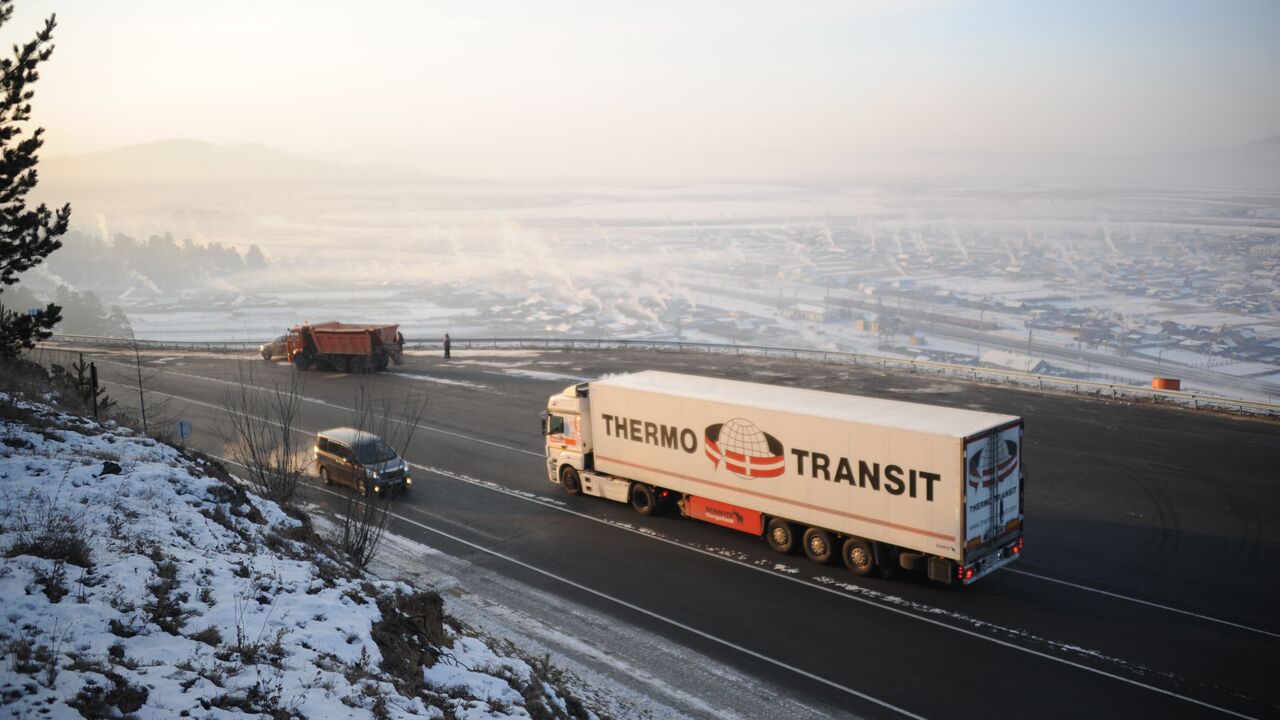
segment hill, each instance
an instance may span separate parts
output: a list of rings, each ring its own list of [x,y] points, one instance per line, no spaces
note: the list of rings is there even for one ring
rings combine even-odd
[[[50,717],[477,718],[592,718],[553,678],[548,664],[496,654],[444,614],[440,594],[371,576],[338,558],[304,517],[247,493],[218,464],[110,424],[105,425],[0,393],[0,627],[6,672],[0,675],[0,717]]]
[[[438,180],[409,168],[341,164],[299,156],[259,144],[224,145],[189,139],[173,139],[128,146],[102,152],[41,159],[41,184],[54,189],[60,186],[114,187],[122,185],[163,187],[203,185],[268,186],[295,186],[381,184],[415,184]]]

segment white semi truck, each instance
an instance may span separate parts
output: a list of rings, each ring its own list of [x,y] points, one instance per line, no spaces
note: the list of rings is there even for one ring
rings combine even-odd
[[[920,569],[939,582],[971,583],[1019,557],[1022,549],[1023,495],[1022,420],[1015,416],[648,370],[575,385],[550,398],[543,423],[549,479],[569,493],[593,495],[627,503],[644,516],[664,507],[676,507],[682,515],[762,536],[771,548],[785,554],[800,548],[813,562],[828,563],[838,555],[850,570],[862,576],[876,570],[887,577],[899,569]]]

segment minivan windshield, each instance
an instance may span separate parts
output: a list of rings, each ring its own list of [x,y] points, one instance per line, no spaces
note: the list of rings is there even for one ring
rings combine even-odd
[[[375,438],[366,441],[356,447],[357,460],[363,465],[377,465],[395,459],[397,456],[394,450],[383,440],[379,438]]]

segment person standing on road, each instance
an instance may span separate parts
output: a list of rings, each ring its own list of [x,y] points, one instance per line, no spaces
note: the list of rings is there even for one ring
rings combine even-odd
[[[451,341],[450,337],[448,333],[445,333],[443,341],[443,350],[445,359],[449,359],[451,356]]]

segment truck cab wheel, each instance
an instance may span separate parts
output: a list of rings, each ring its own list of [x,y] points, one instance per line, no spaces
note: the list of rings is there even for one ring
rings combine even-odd
[[[831,560],[834,554],[833,540],[829,532],[818,528],[811,527],[805,531],[802,542],[805,555],[812,561],[819,564],[826,564]]]
[[[561,484],[565,492],[570,495],[579,495],[581,492],[581,482],[577,470],[571,466],[565,465],[562,469],[560,475]]]
[[[858,537],[850,537],[845,541],[842,551],[842,559],[850,571],[859,576],[867,576],[875,567],[874,551],[869,542]]]
[[[765,532],[765,540],[771,549],[781,554],[790,554],[795,548],[795,529],[791,523],[777,518],[772,518],[767,525]]]
[[[633,483],[631,488],[630,497],[630,503],[633,510],[637,513],[644,516],[652,515],[655,509],[656,503],[653,491],[648,485],[641,483]]]

